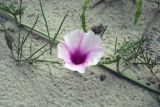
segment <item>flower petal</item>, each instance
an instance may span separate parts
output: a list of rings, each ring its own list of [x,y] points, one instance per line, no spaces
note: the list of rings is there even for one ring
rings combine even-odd
[[[81,45],[81,46],[84,51],[89,53],[86,63],[88,64],[85,66],[96,65],[99,61],[100,59],[103,54],[103,49],[101,44],[101,40],[100,36],[96,35],[91,31],[88,31],[85,35],[84,39],[83,37],[83,41]]]
[[[92,31],[88,31],[85,35],[85,38],[84,36],[83,40],[81,44],[82,49],[86,51],[87,52],[89,52],[96,49],[97,48],[102,47],[101,44],[101,38],[97,35],[95,35]]]
[[[70,55],[68,46],[63,42],[61,43],[59,43],[58,46],[58,58],[62,59],[66,62],[71,62],[70,59]]]
[[[78,71],[80,73],[84,73],[86,67],[92,65],[96,65],[99,61],[101,57],[103,54],[103,49],[101,43],[101,38],[93,33],[92,31],[88,31],[87,33],[83,32],[80,30],[74,30],[66,35],[64,39],[65,39],[65,41],[58,44],[58,58],[63,59],[65,63],[65,67],[69,69],[74,71]]]
[[[66,37],[63,39],[65,39],[65,43],[67,44],[69,48],[73,50],[77,48],[81,43],[83,39],[83,38],[85,35],[85,33],[78,29],[76,30],[75,30],[71,32],[64,36]]]
[[[82,65],[77,65],[70,63],[65,63],[65,67],[71,70],[76,71],[80,73],[84,73],[85,71],[85,65],[81,64]]]
[[[99,64],[97,63],[101,60],[100,59],[104,52],[102,48],[98,48],[94,50],[92,50],[92,53],[91,51],[88,57],[86,62],[86,66],[94,65]]]

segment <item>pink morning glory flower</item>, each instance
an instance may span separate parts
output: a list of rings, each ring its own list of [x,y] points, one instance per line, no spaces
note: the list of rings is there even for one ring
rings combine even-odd
[[[58,44],[58,58],[63,59],[65,63],[65,67],[69,69],[74,71],[78,71],[79,73],[83,73],[85,72],[85,68],[92,65],[96,65],[99,61],[101,57],[103,54],[103,49],[101,44],[101,40],[100,36],[95,35],[92,31],[89,31],[86,33],[80,30],[74,30],[65,35],[64,40]]]

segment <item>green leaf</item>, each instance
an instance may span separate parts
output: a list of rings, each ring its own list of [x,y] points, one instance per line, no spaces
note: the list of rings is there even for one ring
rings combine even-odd
[[[83,30],[84,32],[88,31],[86,29],[86,20],[85,22],[86,18],[85,13],[87,9],[88,5],[90,1],[91,0],[84,0],[83,10],[81,15],[80,16],[81,21]]]
[[[142,0],[135,0],[136,6],[136,10],[134,18],[134,25],[137,24],[138,21],[141,15],[142,9]]]

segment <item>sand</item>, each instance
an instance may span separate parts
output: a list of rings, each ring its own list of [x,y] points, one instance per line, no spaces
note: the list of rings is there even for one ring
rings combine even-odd
[[[94,66],[87,68],[86,73],[81,75],[76,72],[71,71],[65,68],[61,65],[48,63],[44,63],[34,64],[34,66],[25,63],[17,66],[8,48],[4,39],[4,33],[0,32],[1,37],[0,42],[0,107],[159,107],[159,105],[156,101],[154,97],[155,94],[141,88],[131,83],[108,72],[104,69],[97,66]],[[87,25],[88,29],[93,26],[102,23],[108,26],[107,30],[103,38],[103,45],[107,54],[107,50],[113,50],[114,46],[115,37],[118,37],[118,42],[122,43],[125,39],[129,41],[129,38],[136,39],[140,37],[143,32],[145,27],[149,21],[152,17],[156,6],[152,3],[144,1],[143,8],[143,13],[139,23],[135,26],[133,26],[133,21],[131,21],[131,17],[134,13],[129,11],[133,3],[131,1],[121,0],[115,0],[112,2],[106,2],[101,4],[94,8],[87,11]],[[66,12],[70,9],[70,12],[63,26],[58,39],[62,40],[65,34],[70,31],[81,27],[79,16],[83,4],[83,0],[47,0],[42,2],[46,17],[48,22],[51,35],[53,37],[58,27]],[[38,13],[40,13],[40,18],[37,25],[36,24],[36,29],[46,32],[44,21],[41,13],[39,5],[38,0],[24,0],[23,3],[26,7],[22,22],[28,25],[32,25],[35,20]],[[41,47],[44,41],[40,39],[36,39],[31,36],[26,44],[26,50],[29,48],[27,48],[32,42],[33,48]],[[57,57],[57,47],[54,47],[53,54],[51,55],[48,53],[40,58],[57,60],[60,61]],[[153,26],[156,31],[155,31],[158,39],[160,36],[160,32],[157,30],[160,26],[160,17]],[[12,23],[8,21],[4,21],[6,27],[13,28],[16,32],[17,30],[16,26]],[[100,80],[100,75],[106,75],[106,79],[103,81]],[[92,3],[96,2],[96,0],[93,0]],[[15,0],[11,1],[15,3]],[[26,34],[25,30],[23,33]]]

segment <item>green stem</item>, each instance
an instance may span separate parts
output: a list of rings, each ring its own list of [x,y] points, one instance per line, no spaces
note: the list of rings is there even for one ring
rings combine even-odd
[[[18,20],[16,15],[13,15],[13,16],[15,20],[16,25],[18,25]]]
[[[137,81],[138,80],[133,79],[130,77],[123,74],[119,72],[115,71],[112,69],[108,67],[106,67],[108,66],[100,63],[98,65],[109,72],[114,74],[121,78],[122,78],[128,81],[141,87],[149,91],[156,93],[156,94],[160,95],[160,91],[154,89],[142,83]]]

